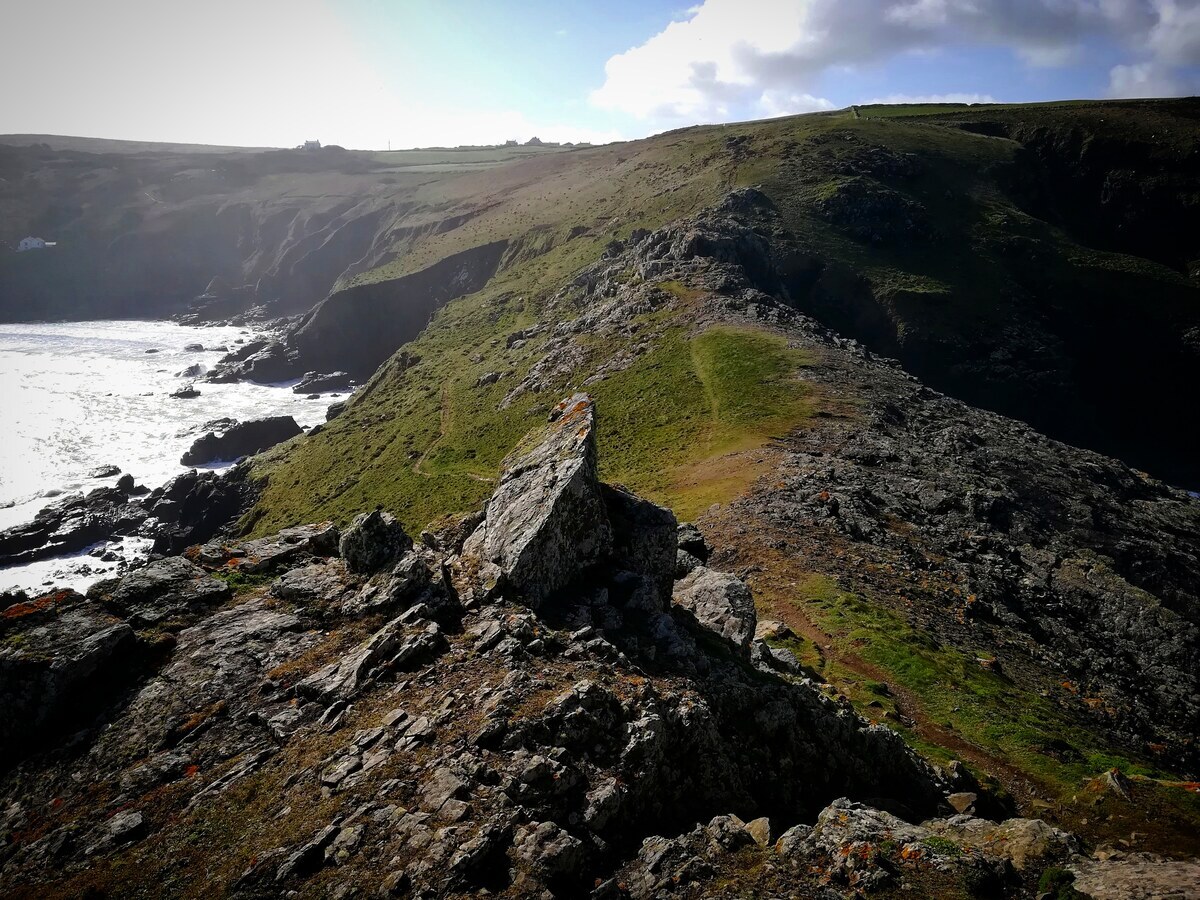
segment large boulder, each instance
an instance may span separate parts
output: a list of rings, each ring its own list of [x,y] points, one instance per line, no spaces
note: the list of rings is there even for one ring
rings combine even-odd
[[[247,466],[237,466],[227,473],[187,471],[147,496],[144,506],[157,521],[154,539],[154,551],[160,553],[178,553],[188,546],[207,541],[240,515],[252,502],[259,488],[249,477]]]
[[[303,433],[301,429],[292,416],[276,416],[264,419],[238,423],[222,433],[211,432],[197,439],[181,459],[181,464],[186,466],[201,465],[217,461],[234,460],[260,452]]]
[[[102,588],[95,593],[108,607],[137,626],[154,625],[190,612],[198,612],[229,599],[233,595],[230,586],[223,581],[215,578],[183,557],[170,557],[148,563],[124,576],[108,592]]]
[[[669,608],[674,580],[677,548],[677,522],[673,512],[618,487],[602,485],[602,493],[613,536],[612,558],[614,566],[637,576],[637,582],[624,604],[650,612],[662,612]]]
[[[744,650],[748,650],[756,630],[757,618],[752,594],[745,583],[732,574],[711,570],[702,566],[696,568],[675,586],[674,597],[675,603],[691,612],[699,623]]]
[[[95,711],[114,696],[136,670],[129,656],[139,643],[133,628],[72,591],[62,591],[4,608],[0,622],[0,766],[27,750],[45,733],[58,727],[76,731],[90,723],[89,710]]]
[[[341,536],[339,544],[340,553],[351,571],[363,574],[376,572],[393,563],[412,547],[412,541],[394,516],[389,513],[377,509],[369,513],[359,514]]]
[[[596,469],[595,414],[590,396],[577,394],[557,404],[553,418],[532,446],[527,443],[506,458],[498,487],[488,502],[478,550],[484,561],[497,567],[509,586],[535,608],[589,566],[606,557],[612,548],[612,532]]]

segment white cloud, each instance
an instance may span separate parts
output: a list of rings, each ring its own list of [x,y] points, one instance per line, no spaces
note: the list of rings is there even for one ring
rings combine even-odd
[[[820,94],[820,77],[834,67],[881,64],[900,54],[924,53],[948,46],[1005,46],[1031,67],[1065,66],[1082,60],[1090,42],[1100,40],[1122,47],[1140,63],[1113,71],[1114,90],[1143,86],[1179,87],[1178,67],[1200,64],[1200,2],[1196,0],[705,0],[645,42],[607,60],[604,84],[590,95],[594,106],[661,123],[683,120],[726,119],[748,114],[827,108]]]
[[[873,105],[884,104],[901,105],[924,104],[956,104],[997,103],[996,99],[991,94],[967,93],[947,93],[923,95],[893,94],[883,97],[862,101],[861,105]]]
[[[745,58],[789,51],[805,38],[803,25],[806,2],[780,3],[776,0],[708,0],[688,11],[686,20],[671,22],[664,30],[641,45],[607,60],[605,84],[590,95],[593,103],[602,108],[630,113],[639,118],[663,117],[693,120],[726,115],[736,102],[755,92],[756,76],[745,64]]]
[[[1185,83],[1163,67],[1155,63],[1148,62],[1139,64],[1117,65],[1110,70],[1109,97],[1121,99],[1180,96],[1190,93]]]
[[[765,91],[757,102],[758,112],[765,117],[770,118],[818,111],[831,110],[836,108],[832,102],[824,98],[820,98],[807,93],[790,93],[775,91]]]

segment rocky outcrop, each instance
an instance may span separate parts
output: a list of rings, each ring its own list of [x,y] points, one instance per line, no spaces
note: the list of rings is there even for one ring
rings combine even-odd
[[[154,520],[152,532],[154,539],[153,551],[160,553],[177,553],[191,545],[207,541],[231,523],[251,505],[258,489],[251,480],[247,466],[236,466],[226,473],[190,471],[178,476],[149,494],[143,502],[143,506]]]
[[[750,824],[739,843],[734,817],[726,816],[718,846],[754,849],[839,796],[887,798],[916,817],[937,811],[945,793],[938,776],[891,731],[870,725],[806,681],[753,670],[744,657],[708,650],[693,616],[669,603],[678,527],[671,513],[595,479],[591,401],[572,397],[551,425],[530,437],[488,504],[495,557],[509,565],[502,579],[488,580],[482,529],[456,553],[450,537],[393,554],[395,532],[382,514],[372,513],[347,530],[351,556],[368,550],[369,566],[333,558],[335,530],[321,525],[243,543],[212,542],[192,555],[215,570],[261,563],[278,575],[272,586],[231,598],[226,586],[181,557],[154,562],[95,597],[126,620],[104,619],[131,633],[131,625],[175,631],[155,672],[144,672],[130,699],[77,739],[76,781],[52,756],[31,758],[0,785],[5,820],[40,836],[0,850],[0,879],[32,888],[89,879],[93,859],[136,852],[140,863],[117,876],[125,885],[154,883],[202,822],[232,802],[240,812],[192,858],[231,861],[207,869],[214,889],[252,894],[307,889],[334,866],[372,892],[400,887],[438,895],[478,891],[578,896],[636,857],[646,835],[681,832],[733,810]],[[562,550],[545,571],[556,581],[554,592],[532,592],[530,547]],[[506,517],[519,482],[546,503],[541,516]],[[566,535],[594,535],[604,526],[607,538],[571,555]],[[280,828],[257,827],[269,815]],[[36,800],[62,796],[58,807]]]
[[[263,451],[304,432],[291,416],[277,416],[264,419],[237,423],[221,433],[211,432],[197,439],[181,459],[181,464],[187,466],[208,464],[219,461],[234,460]]]
[[[395,562],[401,555],[412,547],[412,541],[392,514],[381,510],[358,515],[341,535],[339,546],[340,553],[350,570],[359,573],[371,574]]]
[[[432,313],[452,300],[481,289],[496,274],[509,243],[501,240],[449,255],[425,269],[396,279],[347,288],[334,293],[313,308],[286,336],[288,351],[294,354],[291,371],[293,378],[308,370],[323,372],[343,370],[355,378],[364,379],[404,344],[413,339],[426,326]]]
[[[228,584],[212,577],[202,569],[182,557],[170,557],[150,562],[119,579],[115,584],[101,583],[89,590],[89,596],[100,600],[106,607],[137,627],[156,625],[190,614],[200,613],[230,598],[233,594]]]
[[[136,677],[140,665],[135,651],[139,643],[132,626],[71,591],[60,591],[0,610],[0,736],[0,767],[38,747],[43,738],[59,729],[76,730],[92,721],[87,708],[97,711],[113,699],[118,691]]]
[[[532,449],[520,450],[506,460],[498,487],[487,506],[484,521],[472,542],[483,561],[497,570],[495,575],[537,607],[590,564],[601,560],[612,548],[612,533],[596,473],[593,402],[587,395],[575,395],[557,405],[553,419]]]

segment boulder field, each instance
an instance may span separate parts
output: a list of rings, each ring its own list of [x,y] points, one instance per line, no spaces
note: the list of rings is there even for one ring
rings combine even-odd
[[[575,394],[509,456],[494,494],[481,512],[410,538],[386,510],[367,511],[342,530],[329,523],[292,528],[270,537],[200,543],[79,594],[60,592],[0,610],[0,887],[6,896],[456,896],[463,895],[635,897],[777,895],[831,897],[906,887],[923,895],[1021,892],[1052,866],[1082,864],[1077,839],[1038,820],[1011,818],[1002,799],[993,800],[994,821],[969,812],[984,789],[959,766],[936,770],[889,728],[871,724],[822,690],[793,657],[758,638],[753,599],[743,580],[705,565],[711,552],[698,531],[647,500],[597,479],[594,410],[590,396]],[[1086,878],[1129,877],[1130,860],[1086,861]],[[1148,857],[1135,861],[1143,879],[1180,877],[1179,864]]]

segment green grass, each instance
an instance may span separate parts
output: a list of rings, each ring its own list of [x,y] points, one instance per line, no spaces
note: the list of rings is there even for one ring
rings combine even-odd
[[[1016,685],[1001,674],[982,669],[975,654],[945,645],[911,626],[892,610],[840,589],[835,579],[814,574],[798,585],[794,601],[819,628],[835,636],[836,647],[853,653],[887,673],[890,681],[920,696],[927,718],[961,735],[968,742],[989,750],[1016,768],[1065,793],[1076,789],[1081,781],[1114,766],[1131,775],[1162,777],[1166,774],[1145,763],[1111,751],[1098,736],[1082,728],[1046,698]],[[870,714],[869,702],[895,709],[874,683],[806,647],[801,659],[843,689],[855,704]],[[908,738],[937,759],[948,760],[955,754],[927,744],[908,732]],[[1070,759],[1063,759],[1062,747],[1071,748]],[[1057,755],[1043,748],[1058,747]]]
[[[541,393],[529,393],[505,410],[498,406],[536,355],[490,347],[491,340],[531,323],[526,306],[507,295],[479,295],[447,308],[412,347],[423,361],[400,374],[384,368],[364,390],[370,402],[358,401],[317,435],[295,447],[282,448],[264,456],[257,470],[269,479],[251,520],[255,533],[268,533],[290,522],[330,519],[344,523],[360,510],[380,503],[395,512],[411,532],[442,516],[476,508],[489,496],[504,457],[579,378],[571,377]],[[803,423],[812,410],[811,390],[796,376],[811,360],[774,334],[743,328],[712,327],[693,337],[677,325],[664,329],[634,365],[587,387],[597,401],[599,466],[603,479],[618,482],[689,515],[714,502],[726,502],[747,485],[743,472],[706,471],[703,464],[724,454],[756,446]],[[476,386],[478,375],[515,366],[514,373],[493,385]],[[481,346],[490,348],[480,362],[471,361]],[[596,355],[612,351],[609,346],[593,348]]]

